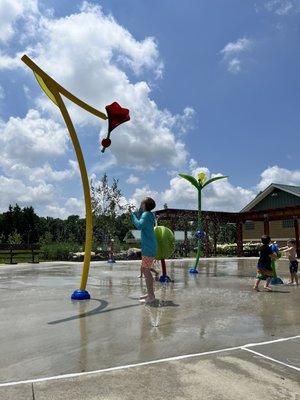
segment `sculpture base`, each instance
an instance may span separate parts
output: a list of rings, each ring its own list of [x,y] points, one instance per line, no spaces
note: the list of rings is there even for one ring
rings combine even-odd
[[[174,282],[169,276],[165,275],[161,275],[159,279],[159,282],[164,283]]]
[[[277,277],[273,278],[271,280],[271,285],[277,285],[284,284],[284,283],[281,278]]]
[[[72,293],[71,298],[73,300],[88,300],[90,299],[90,295],[87,290],[83,290],[77,289],[79,290],[76,290]]]
[[[194,274],[198,274],[198,272],[197,268],[193,267],[189,269],[189,273]]]

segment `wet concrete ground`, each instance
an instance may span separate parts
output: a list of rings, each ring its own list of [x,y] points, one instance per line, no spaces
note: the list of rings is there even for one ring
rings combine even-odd
[[[190,354],[207,352],[299,335],[300,319],[299,305],[300,288],[283,285],[274,288],[274,293],[252,292],[256,259],[211,259],[202,261],[201,273],[195,276],[188,273],[189,263],[179,261],[169,267],[169,274],[176,283],[166,285],[156,284],[156,295],[159,300],[155,307],[143,306],[138,303],[137,298],[145,288],[144,280],[138,280],[139,262],[119,263],[112,266],[98,262],[92,263],[88,288],[92,299],[86,302],[72,302],[69,295],[78,287],[81,271],[81,263],[45,263],[37,265],[0,266],[1,325],[0,336],[0,383],[14,382],[67,374],[84,372]],[[273,393],[271,398],[292,399],[299,393],[300,343],[297,338],[291,341],[268,344],[250,349],[297,368],[290,368],[245,350],[238,349],[187,359],[170,361],[153,365],[138,366],[131,369],[101,373],[97,375],[85,375],[70,379],[25,384],[18,386],[0,387],[0,399],[65,399],[72,398],[103,399],[140,398],[140,391],[146,391],[148,377],[157,399],[201,398],[197,388],[201,387],[206,399],[269,398],[267,393]],[[280,260],[277,274],[287,280],[288,276],[288,261]],[[264,393],[261,397],[251,397],[251,391]],[[278,388],[281,397],[274,397],[274,388]],[[217,376],[222,386],[214,384]],[[154,398],[151,392],[145,398]],[[238,380],[236,388],[231,387]]]

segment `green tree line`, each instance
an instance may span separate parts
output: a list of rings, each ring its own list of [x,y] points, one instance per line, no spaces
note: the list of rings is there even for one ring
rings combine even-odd
[[[49,217],[42,217],[37,215],[32,206],[22,208],[17,204],[9,206],[7,211],[0,214],[0,243],[22,243],[26,244],[41,243],[75,243],[82,246],[85,240],[85,219],[81,218],[77,215],[70,215],[65,219]],[[122,242],[127,232],[133,228],[130,218],[131,207],[125,200],[118,186],[118,180],[114,180],[110,186],[108,180],[106,173],[102,178],[99,182],[91,182],[91,191],[93,211],[93,215],[94,247],[103,244],[107,243],[112,239]]]

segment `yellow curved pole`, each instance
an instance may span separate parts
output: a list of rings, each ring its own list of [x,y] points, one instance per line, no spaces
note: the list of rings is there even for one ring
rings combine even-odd
[[[90,262],[91,256],[92,245],[93,225],[93,221],[91,199],[89,182],[86,168],[82,152],[78,138],[72,122],[66,107],[59,93],[56,93],[55,97],[69,132],[75,151],[79,165],[83,188],[84,194],[85,203],[86,219],[86,233],[84,253],[84,261],[81,280],[80,286],[79,290],[85,290],[86,288],[89,271]]]
[[[83,155],[75,129],[69,114],[61,96],[62,95],[66,97],[73,102],[82,108],[96,116],[106,120],[108,116],[84,102],[69,92],[48,75],[27,56],[25,55],[20,59],[30,68],[31,68],[38,82],[43,90],[53,103],[59,107],[71,138],[78,162],[80,171],[85,200],[86,222],[86,233],[84,254],[84,260],[80,285],[80,288],[72,294],[72,299],[82,300],[83,299],[89,299],[90,295],[86,290],[90,264],[92,244],[93,223],[90,189],[88,177]]]

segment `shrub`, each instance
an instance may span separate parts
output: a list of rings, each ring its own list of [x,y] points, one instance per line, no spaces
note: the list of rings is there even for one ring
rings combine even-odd
[[[47,260],[58,261],[64,261],[69,259],[69,253],[72,252],[78,252],[80,249],[80,245],[76,243],[71,243],[65,242],[57,243],[53,242],[51,243],[45,243],[41,245],[41,250],[43,253],[43,258]]]
[[[237,244],[235,243],[226,243],[228,244],[217,245],[217,255],[228,256],[236,256],[237,254]],[[249,257],[255,257],[259,256],[259,251],[261,244],[259,243],[254,243],[250,242],[248,243],[244,243],[243,246],[244,256]]]

